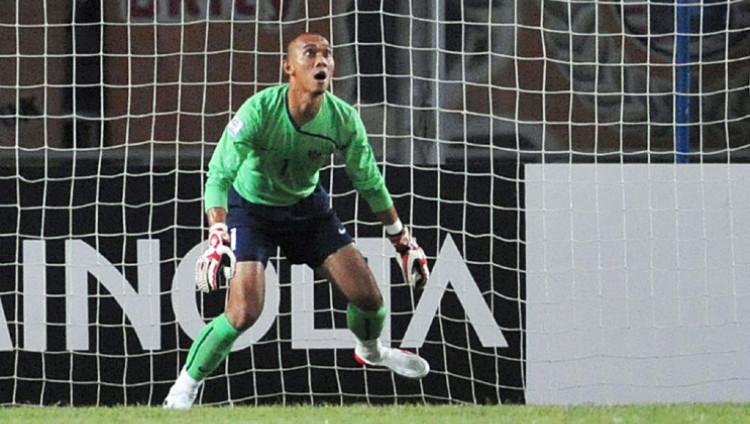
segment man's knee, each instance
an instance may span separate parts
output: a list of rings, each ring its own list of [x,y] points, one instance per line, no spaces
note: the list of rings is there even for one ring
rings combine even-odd
[[[231,324],[238,330],[243,331],[252,326],[259,318],[263,310],[265,287],[265,282],[263,277],[264,269],[262,264],[253,262],[242,262],[238,264],[237,271],[234,278],[231,283],[228,300],[225,312]]]
[[[262,305],[258,306],[244,305],[230,305],[225,312],[231,324],[239,331],[245,331],[257,321],[262,312]]]
[[[373,293],[364,293],[360,296],[354,299],[349,299],[349,301],[355,305],[360,309],[364,311],[376,311],[383,306],[383,300],[382,295],[378,292]]]

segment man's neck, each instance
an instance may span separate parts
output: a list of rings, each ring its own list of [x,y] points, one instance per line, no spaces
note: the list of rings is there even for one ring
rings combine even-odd
[[[319,94],[314,94],[307,91],[296,89],[290,86],[288,93],[288,103],[289,113],[297,126],[301,126],[312,120],[317,114],[321,107],[323,98],[323,93]]]

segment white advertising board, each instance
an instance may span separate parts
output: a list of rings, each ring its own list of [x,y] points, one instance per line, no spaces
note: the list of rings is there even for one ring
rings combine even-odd
[[[750,402],[750,165],[547,164],[525,166],[527,303],[526,316],[527,399],[528,404],[614,404],[696,402]]]

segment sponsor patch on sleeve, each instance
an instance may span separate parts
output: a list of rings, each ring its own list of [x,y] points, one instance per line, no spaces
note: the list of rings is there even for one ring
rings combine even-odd
[[[244,123],[238,117],[234,117],[230,122],[228,125],[228,129],[231,135],[235,137],[237,137],[240,132],[244,126]]]

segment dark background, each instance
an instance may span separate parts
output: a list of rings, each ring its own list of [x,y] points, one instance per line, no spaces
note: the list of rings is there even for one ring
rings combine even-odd
[[[23,288],[21,246],[24,239],[46,240],[47,280],[48,351],[44,353],[19,350],[0,352],[0,403],[63,404],[159,404],[179,371],[191,342],[175,322],[169,294],[172,278],[181,257],[203,238],[201,206],[202,176],[197,167],[146,166],[118,158],[96,161],[69,156],[45,168],[32,165],[0,168],[3,177],[19,175],[23,178],[1,185],[0,196],[19,206],[17,219],[0,219],[0,272],[5,275],[0,297],[15,345],[22,346]],[[252,347],[236,353],[207,382],[201,402],[298,403],[348,403],[467,402],[490,403],[523,402],[522,324],[523,320],[522,226],[515,166],[486,162],[448,164],[438,170],[420,171],[391,166],[384,170],[393,193],[414,192],[414,196],[396,196],[396,203],[403,217],[411,217],[414,232],[432,261],[447,234],[452,236],[510,345],[507,349],[483,349],[452,289],[448,288],[421,352],[434,370],[422,381],[405,380],[380,369],[363,370],[353,359],[351,350],[291,350],[289,264],[280,260],[281,305],[278,318],[264,338]],[[162,351],[144,352],[117,302],[92,277],[89,285],[90,351],[65,352],[64,241],[79,238],[100,251],[132,284],[136,284],[136,241],[147,238],[159,239],[161,249]],[[365,204],[358,204],[342,168],[324,171],[321,181],[334,180],[334,206],[351,233],[363,237],[379,237],[381,229]],[[396,283],[392,290],[392,344],[399,344],[412,315],[412,289]],[[316,327],[331,327],[329,284],[317,284]],[[204,296],[204,315],[211,318],[222,311],[224,292]],[[345,328],[345,300],[334,292],[335,326]],[[14,216],[13,208],[5,206],[3,217]],[[468,169],[486,176],[465,177]],[[355,224],[355,208],[361,212]],[[396,273],[391,281],[401,281]]]

